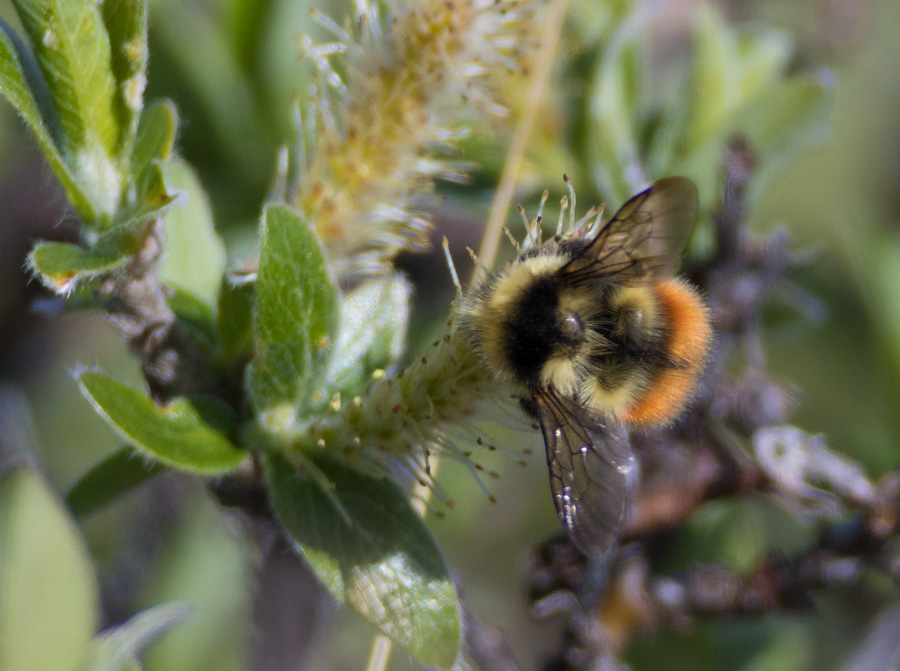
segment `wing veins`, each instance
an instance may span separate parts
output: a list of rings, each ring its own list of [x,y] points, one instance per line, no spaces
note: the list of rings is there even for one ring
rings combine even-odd
[[[696,218],[697,204],[697,189],[686,178],[669,178],[658,182],[630,200],[601,229],[584,250],[560,270],[572,284],[614,280],[619,283],[646,283],[663,276],[674,275],[679,264],[681,252]]]
[[[585,413],[572,405],[572,401],[562,397],[551,387],[532,392],[545,440],[552,492],[558,514],[572,542],[584,553],[593,555],[605,553],[615,542],[625,515],[625,508],[634,480],[635,463],[623,428],[608,426],[597,420],[595,427],[587,427],[580,417]]]

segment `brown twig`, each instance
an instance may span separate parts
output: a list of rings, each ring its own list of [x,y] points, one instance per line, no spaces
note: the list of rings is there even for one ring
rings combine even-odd
[[[123,274],[104,283],[98,291],[104,298],[109,320],[118,329],[140,359],[142,370],[152,395],[158,401],[165,401],[177,395],[199,393],[215,389],[215,382],[204,357],[178,322],[168,303],[165,289],[158,274],[158,264],[164,241],[162,220],[154,219],[149,222],[138,240],[139,248],[133,256],[129,266]]]

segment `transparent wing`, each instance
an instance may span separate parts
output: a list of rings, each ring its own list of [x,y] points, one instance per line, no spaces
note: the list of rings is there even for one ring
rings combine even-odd
[[[588,427],[583,419],[584,413],[570,401],[560,396],[552,389],[540,389],[532,394],[545,441],[552,493],[558,514],[571,541],[586,555],[598,555],[607,551],[614,543],[622,526],[631,492],[637,479],[637,465],[623,427],[591,421]]]
[[[593,281],[614,275],[619,282],[645,282],[660,277],[667,277],[675,274],[680,263],[681,254],[696,220],[698,208],[698,192],[693,182],[683,177],[673,177],[662,180],[630,199],[602,229],[581,253],[562,268],[561,273],[571,282]]]

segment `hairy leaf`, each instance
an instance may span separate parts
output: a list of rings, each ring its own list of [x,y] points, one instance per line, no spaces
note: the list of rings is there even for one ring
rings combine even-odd
[[[370,280],[346,296],[341,304],[341,331],[327,378],[327,386],[346,394],[357,394],[376,369],[384,369],[396,362],[402,353],[406,335],[411,285],[400,275]]]
[[[120,205],[124,179],[121,162],[120,125],[115,109],[116,81],[112,71],[110,44],[99,3],[86,0],[14,0],[18,14],[30,38],[37,62],[47,83],[61,130],[59,148],[69,168],[96,212],[97,220],[85,219],[83,223],[88,227],[105,228],[112,224],[112,217]]]
[[[133,149],[131,170],[133,178],[139,181],[145,169],[154,161],[165,162],[171,157],[178,122],[176,109],[170,101],[159,101],[146,106],[141,114]]]
[[[108,156],[115,156],[119,125],[113,110],[116,84],[111,68],[111,53],[109,40],[98,3],[85,0],[14,0],[18,14],[31,40],[37,61],[49,86],[50,92],[63,132],[63,153],[72,159],[82,153],[88,145],[96,142]]]
[[[328,363],[328,356],[338,323],[338,297],[327,271],[320,243],[307,223],[292,209],[279,205],[270,205],[263,211],[259,268],[256,284],[254,330],[256,354],[248,371],[248,383],[253,401],[262,418],[264,427],[276,433],[291,424],[299,407],[317,385]]]
[[[390,481],[361,473],[328,454],[311,456],[311,464],[331,483],[327,491],[311,473],[299,470],[283,455],[272,453],[265,457],[266,475],[277,516],[290,534],[298,549],[335,598],[344,602],[380,631],[404,647],[426,665],[450,668],[456,660],[460,634],[459,616],[455,588],[440,550],[420,516],[413,510],[405,493]]]
[[[90,222],[95,216],[94,208],[64,160],[57,143],[61,132],[58,128],[55,113],[50,102],[46,83],[34,60],[33,54],[27,50],[6,23],[0,20],[0,91],[13,105],[31,130],[48,163],[65,190],[68,200],[83,219]],[[48,102],[40,105],[42,90]]]
[[[252,344],[253,328],[253,317],[252,312],[255,283],[251,282],[234,283],[229,277],[224,277],[220,291],[217,318],[219,338],[222,348],[222,357],[226,362],[230,363],[237,359],[242,359],[250,354]]]
[[[202,474],[213,475],[227,472],[236,468],[246,457],[245,451],[233,445],[226,435],[234,420],[223,405],[207,399],[194,399],[178,398],[163,407],[141,393],[98,372],[83,372],[78,377],[82,390],[98,411],[122,437],[140,449],[143,453],[176,469]]]
[[[116,84],[115,107],[120,133],[118,142],[120,158],[125,159],[130,157],[138,125],[138,119],[142,117],[143,102],[148,58],[147,33],[147,8],[144,0],[118,0],[102,2],[102,13],[110,44],[111,56],[111,68]]]
[[[158,462],[146,460],[132,447],[123,447],[94,466],[75,483],[66,496],[65,502],[72,513],[79,518],[87,517],[138,486],[158,475],[167,472],[167,468]]]
[[[126,255],[111,253],[107,254],[86,249],[73,244],[50,242],[43,242],[37,244],[29,255],[28,264],[46,286],[57,293],[65,295],[70,294],[80,281],[103,275],[121,267],[129,260]]]

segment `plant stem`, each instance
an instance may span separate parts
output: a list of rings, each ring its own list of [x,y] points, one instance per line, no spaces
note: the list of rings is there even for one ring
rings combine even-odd
[[[478,256],[485,267],[493,267],[503,226],[511,202],[529,137],[533,128],[537,110],[550,74],[554,54],[560,38],[568,0],[556,0],[551,7],[549,18],[544,24],[541,47],[534,60],[534,67],[526,99],[530,104],[526,103],[508,150],[497,192],[493,200]],[[482,265],[476,263],[471,282],[480,278]]]
[[[386,669],[392,646],[391,640],[385,636],[380,634],[375,637],[365,671],[383,671]]]

